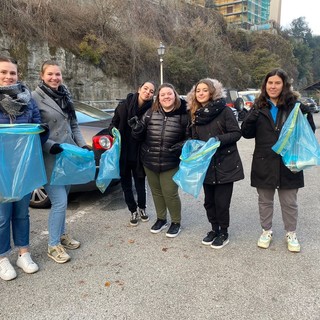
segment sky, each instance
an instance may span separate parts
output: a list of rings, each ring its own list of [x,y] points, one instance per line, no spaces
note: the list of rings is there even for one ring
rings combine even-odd
[[[289,28],[291,21],[300,17],[305,17],[306,22],[307,22],[309,27],[312,31],[312,35],[320,35],[320,0],[282,0],[281,13],[281,21],[280,23],[283,28]]]

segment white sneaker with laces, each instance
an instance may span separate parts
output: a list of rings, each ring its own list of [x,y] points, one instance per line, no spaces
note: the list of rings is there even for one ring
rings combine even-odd
[[[296,234],[297,233],[293,231],[291,232],[287,232],[286,236],[286,240],[288,245],[288,250],[291,252],[300,252],[300,245],[297,238]]]
[[[257,244],[258,246],[258,247],[266,249],[269,247],[272,239],[272,234],[273,234],[271,229],[269,230],[264,230],[263,228],[263,232],[260,237]]]
[[[31,257],[30,252],[26,252],[18,257],[16,264],[19,267],[26,273],[31,274],[37,272],[39,269],[38,265],[33,261]]]
[[[0,277],[4,280],[8,281],[13,279],[17,276],[16,272],[10,262],[8,258],[5,257],[0,260]]]

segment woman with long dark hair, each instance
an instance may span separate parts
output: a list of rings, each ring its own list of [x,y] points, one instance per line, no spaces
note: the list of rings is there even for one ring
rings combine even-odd
[[[278,68],[269,72],[264,79],[261,88],[261,93],[255,102],[252,108],[243,122],[241,127],[243,138],[255,138],[255,146],[251,169],[251,186],[256,188],[258,195],[258,201],[260,220],[261,226],[263,230],[258,242],[258,247],[267,249],[269,247],[273,236],[272,226],[272,222],[274,211],[274,199],[275,191],[277,190],[281,208],[283,221],[286,232],[286,238],[288,250],[292,252],[300,252],[300,245],[296,235],[296,231],[298,215],[298,207],[297,198],[298,190],[304,186],[304,182],[303,171],[295,173],[291,172],[284,164],[280,155],[276,153],[272,150],[272,146],[277,142],[282,128],[290,113],[298,100],[298,94],[293,91],[291,83],[287,74],[284,70]],[[306,106],[300,105],[302,112],[307,113],[307,118],[313,130],[315,130],[313,119]]]

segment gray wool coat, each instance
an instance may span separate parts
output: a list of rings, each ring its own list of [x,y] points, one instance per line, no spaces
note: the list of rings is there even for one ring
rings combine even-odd
[[[82,147],[86,145],[86,143],[80,131],[77,120],[75,119],[70,120],[67,114],[63,112],[56,102],[46,94],[38,87],[32,92],[32,96],[36,103],[40,111],[42,122],[48,124],[49,128],[49,137],[43,146],[43,154],[44,160],[48,181],[50,182],[52,171],[55,161],[56,155],[52,155],[49,151],[54,144],[66,143]]]

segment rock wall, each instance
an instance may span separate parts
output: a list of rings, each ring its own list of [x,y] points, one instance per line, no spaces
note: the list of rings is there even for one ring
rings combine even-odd
[[[22,70],[21,79],[28,85],[30,89],[34,89],[40,81],[39,73],[42,64],[45,60],[54,59],[58,61],[62,68],[64,82],[70,90],[74,98],[81,101],[108,101],[108,103],[92,103],[100,108],[114,107],[115,99],[125,98],[128,93],[135,89],[127,86],[121,78],[109,77],[98,68],[85,62],[78,58],[73,54],[61,48],[50,48],[47,43],[26,43],[22,50],[20,44],[19,48],[15,48],[15,44],[13,40],[8,37],[4,36],[0,38],[0,54],[10,56],[12,52],[16,52],[15,56],[22,57],[18,59],[19,71]]]

